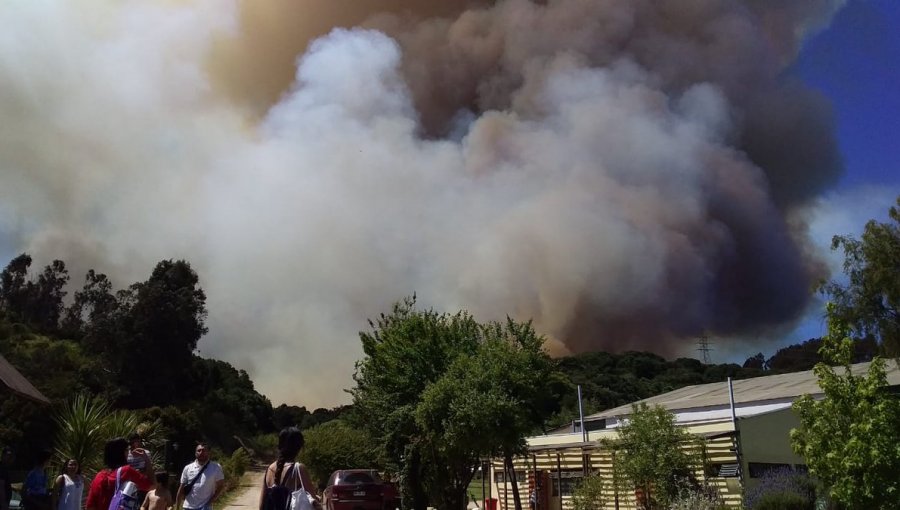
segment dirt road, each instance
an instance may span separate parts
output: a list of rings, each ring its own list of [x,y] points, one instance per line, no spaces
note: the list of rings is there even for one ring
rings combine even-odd
[[[265,467],[260,466],[252,468],[243,478],[235,496],[228,505],[220,508],[216,508],[216,510],[257,510],[259,505],[260,490],[262,486],[262,479]]]

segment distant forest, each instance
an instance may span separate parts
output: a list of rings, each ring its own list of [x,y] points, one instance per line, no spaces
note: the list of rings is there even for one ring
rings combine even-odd
[[[339,418],[352,417],[352,405],[310,411],[301,406],[283,404],[277,407],[257,391],[247,373],[223,361],[198,357],[195,353],[198,341],[206,332],[206,297],[196,273],[187,261],[164,260],[158,263],[147,279],[116,291],[105,274],[88,270],[82,287],[65,300],[70,277],[64,261],[56,260],[38,272],[31,270],[32,258],[24,253],[10,261],[0,275],[0,353],[57,406],[77,394],[99,395],[116,408],[134,410],[146,421],[158,421],[169,440],[189,444],[202,436],[226,453],[240,445],[239,439],[270,433],[292,423],[306,430]],[[728,377],[740,378],[810,369],[819,359],[819,338],[780,349],[769,358],[760,353],[739,364],[706,364],[685,357],[670,361],[649,352],[604,353],[596,352],[557,359],[557,377],[549,382],[558,398],[559,410],[544,424],[544,430],[568,423],[577,417],[576,385],[582,386],[586,414],[596,412],[688,385],[723,381]],[[57,427],[50,409],[15,396],[4,389],[0,391],[0,445],[12,445],[19,453],[17,462],[25,465],[37,450],[51,447]],[[869,360],[877,352],[874,342],[857,342],[857,361]]]

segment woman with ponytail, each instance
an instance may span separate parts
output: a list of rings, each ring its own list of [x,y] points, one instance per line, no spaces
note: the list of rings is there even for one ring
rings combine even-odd
[[[320,508],[316,490],[304,465],[296,461],[296,457],[304,445],[304,439],[301,431],[295,427],[288,427],[280,430],[278,444],[278,459],[267,467],[264,477],[264,483],[260,495],[259,510],[290,510],[291,494],[299,489],[303,489],[309,494],[312,503],[316,508]]]

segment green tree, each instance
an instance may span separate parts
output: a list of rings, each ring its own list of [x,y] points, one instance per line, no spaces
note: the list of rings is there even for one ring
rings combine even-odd
[[[28,270],[32,262],[32,258],[27,253],[22,253],[10,261],[9,263],[0,274],[0,307],[15,317],[22,320],[28,301]]]
[[[642,507],[648,510],[655,508],[667,508],[687,482],[691,480],[694,470],[700,463],[699,457],[691,446],[698,439],[676,425],[674,415],[660,406],[649,407],[643,404],[632,406],[632,413],[618,430],[617,438],[610,442],[610,446],[616,453],[615,469],[621,476],[619,483],[625,485],[624,490],[635,489]]]
[[[114,336],[115,324],[114,312],[118,309],[118,302],[112,291],[112,283],[105,274],[98,273],[92,269],[86,273],[84,287],[79,291],[75,291],[72,304],[65,311],[62,326],[63,333],[71,337],[81,339],[86,345],[106,350],[113,342],[108,339]]]
[[[426,389],[441,378],[458,356],[474,354],[481,340],[481,328],[471,316],[463,312],[455,314],[440,314],[432,310],[417,310],[413,296],[395,304],[390,314],[383,314],[375,321],[369,321],[373,331],[360,333],[364,356],[357,364],[354,379],[357,385],[351,390],[356,416],[366,417],[360,423],[383,449],[387,467],[399,473],[405,506],[417,510],[425,510],[428,500],[425,489],[425,473],[429,466],[425,459],[430,447],[416,419],[416,410]]]
[[[304,431],[305,445],[300,454],[301,461],[309,468],[311,477],[318,484],[324,484],[332,473],[339,469],[369,468],[374,469],[382,468],[383,463],[379,456],[378,448],[369,436],[362,429],[353,426],[341,420],[333,420]]]
[[[63,298],[67,292],[63,290],[69,279],[68,272],[63,261],[55,260],[49,265],[33,280],[28,279],[28,270],[32,262],[31,256],[23,253],[12,260],[0,274],[0,306],[18,319],[44,333],[52,333],[58,329],[63,309]]]
[[[817,400],[806,394],[793,405],[800,419],[800,427],[791,431],[791,440],[794,451],[805,458],[812,474],[825,486],[833,500],[842,504],[849,509],[886,509],[900,508],[900,429],[900,400],[887,391],[886,361],[877,357],[871,362],[865,375],[852,370],[853,342],[849,337],[850,330],[843,318],[843,312],[838,306],[828,305],[829,329],[821,350],[823,358],[841,368],[834,368],[822,362],[813,368],[825,397]]]
[[[603,477],[598,473],[592,473],[585,477],[582,481],[575,489],[572,495],[572,504],[574,510],[604,510],[603,497],[606,489]]]
[[[873,336],[879,340],[886,354],[900,357],[900,270],[900,196],[896,206],[889,209],[890,222],[883,223],[872,220],[867,223],[859,240],[849,236],[834,236],[832,243],[832,249],[842,249],[845,255],[844,272],[850,280],[846,286],[832,281],[823,285],[822,290],[835,304],[830,314],[849,326],[855,337]]]
[[[124,348],[120,366],[121,384],[129,392],[122,403],[132,408],[171,404],[181,399],[190,386],[194,351],[201,336],[207,332],[205,321],[207,315],[205,293],[199,285],[199,277],[185,260],[165,260],[158,263],[147,281],[135,284],[126,292],[119,292],[119,307],[124,313],[120,317],[121,323],[118,328],[119,340]]]
[[[505,324],[493,323],[484,326],[482,330],[483,339],[474,353],[459,356],[440,379],[426,389],[416,410],[416,421],[429,447],[426,454],[428,465],[440,467],[428,473],[429,495],[439,508],[465,508],[466,490],[482,458],[502,456],[510,472],[513,457],[526,452],[525,436],[537,429],[554,410],[555,400],[546,382],[552,378],[555,366],[542,348],[544,339],[535,333],[530,323],[519,323],[508,319]],[[522,508],[515,488],[513,492],[516,508]]]

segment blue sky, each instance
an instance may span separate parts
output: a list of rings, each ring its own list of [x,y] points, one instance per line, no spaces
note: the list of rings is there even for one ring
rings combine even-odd
[[[900,160],[900,56],[900,3],[895,0],[852,0],[839,12],[829,27],[806,43],[796,64],[791,72],[827,96],[832,101],[837,121],[837,132],[847,171],[841,183],[842,188],[870,184],[897,186],[900,182],[900,174],[897,167]]]
[[[829,27],[806,42],[797,61],[789,72],[825,95],[832,103],[836,121],[836,131],[845,166],[845,172],[838,186],[823,199],[823,206],[811,228],[811,234],[820,247],[827,248],[831,237],[836,234],[858,234],[868,219],[886,220],[888,209],[900,192],[900,53],[900,3],[895,0],[852,0],[838,13]],[[825,325],[820,308],[811,311],[805,320],[779,343],[786,345],[824,334]],[[829,260],[833,269],[839,270],[840,254],[832,253]]]

